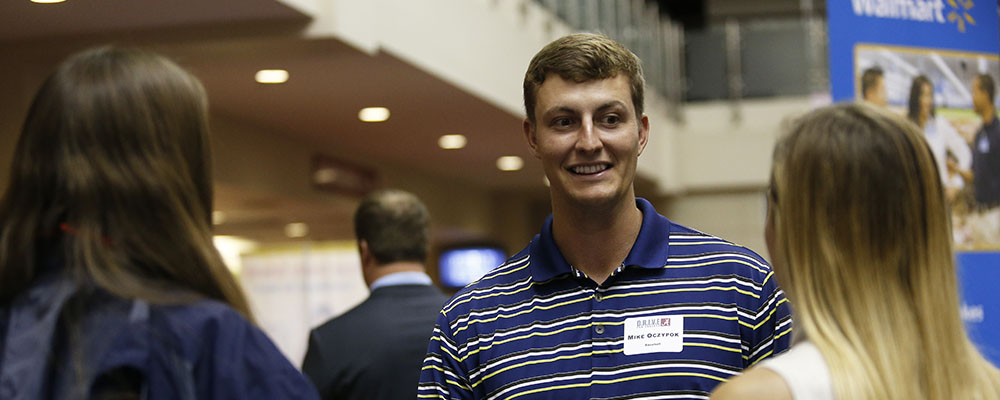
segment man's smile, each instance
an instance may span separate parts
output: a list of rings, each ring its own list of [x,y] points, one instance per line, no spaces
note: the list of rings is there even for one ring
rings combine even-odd
[[[600,164],[592,164],[575,166],[567,168],[571,173],[579,175],[591,175],[599,173],[607,170],[611,168],[612,164],[602,163]]]

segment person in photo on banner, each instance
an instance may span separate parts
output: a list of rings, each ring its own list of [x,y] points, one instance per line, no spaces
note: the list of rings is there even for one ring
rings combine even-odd
[[[718,388],[711,400],[810,400],[853,399],[884,400],[1000,400],[1000,372],[984,358],[969,339],[960,315],[960,304],[947,205],[934,157],[917,127],[895,114],[869,105],[844,103],[815,110],[793,123],[788,133],[780,138],[774,148],[765,236],[775,273],[796,308],[795,344],[789,352],[764,362]]]
[[[633,185],[638,160],[650,137],[650,121],[643,111],[644,82],[639,59],[624,46],[602,35],[582,33],[556,39],[535,55],[528,66],[523,85],[526,116],[522,129],[531,153],[540,160],[550,184],[552,214],[527,246],[484,277],[458,292],[441,310],[423,365],[418,395],[422,398],[475,399],[705,398],[714,387],[748,367],[789,348],[791,327],[790,306],[773,278],[770,265],[750,249],[677,224],[658,214],[650,202],[635,196]]]
[[[995,79],[986,73],[975,76],[972,85],[973,108],[983,121],[974,138],[972,145],[973,195],[976,205],[976,212],[971,219],[975,243],[1000,245],[1000,120],[997,116],[994,101],[996,94]]]
[[[972,154],[968,143],[945,118],[936,116],[935,108],[933,83],[924,74],[913,78],[909,94],[907,117],[924,132],[924,137],[930,147],[935,159],[940,178],[945,185],[946,191],[957,194],[965,185],[965,181],[961,179],[949,179],[949,171],[957,172],[961,175],[967,175],[972,168]],[[947,163],[947,156],[949,152],[954,156],[955,163]]]
[[[888,107],[888,99],[887,90],[885,85],[884,74],[883,70],[876,66],[865,69],[862,74],[860,81],[860,86],[863,100],[877,106],[884,107]]]

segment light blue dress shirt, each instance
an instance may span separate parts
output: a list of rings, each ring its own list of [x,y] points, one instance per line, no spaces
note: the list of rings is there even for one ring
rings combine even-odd
[[[432,285],[432,280],[425,272],[409,271],[404,271],[387,275],[377,279],[370,286],[370,290],[373,291],[380,287],[403,285]]]

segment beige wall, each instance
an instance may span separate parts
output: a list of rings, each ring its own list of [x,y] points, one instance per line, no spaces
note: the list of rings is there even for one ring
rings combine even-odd
[[[766,204],[763,190],[743,190],[741,191],[694,193],[658,201],[658,210],[670,219],[675,222],[747,247],[768,259],[763,233],[766,210]]]
[[[373,168],[376,172],[380,187],[398,188],[412,192],[424,201],[432,216],[433,240],[430,259],[433,263],[440,247],[459,243],[478,242],[500,243],[512,254],[524,246],[537,231],[548,212],[548,199],[543,193],[496,191],[468,184],[457,184],[453,181],[406,168],[368,163],[330,149],[319,150],[307,143],[298,142],[264,130],[222,118],[215,118],[212,123],[217,182],[262,192],[286,195],[353,210],[358,198],[315,191],[309,182],[310,158],[317,151]],[[351,224],[351,220],[343,220],[342,224]],[[431,265],[432,276],[435,271]]]

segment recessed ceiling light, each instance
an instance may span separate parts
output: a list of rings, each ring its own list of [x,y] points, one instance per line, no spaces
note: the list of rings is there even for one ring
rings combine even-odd
[[[316,170],[313,174],[313,179],[315,183],[320,184],[326,185],[334,183],[338,180],[338,172],[333,168],[326,167]]]
[[[384,107],[368,107],[360,110],[358,116],[361,121],[368,122],[381,122],[385,121],[389,119],[390,113],[389,109]]]
[[[499,170],[506,171],[516,171],[522,168],[524,163],[522,158],[517,156],[504,156],[497,159],[497,166]]]
[[[34,3],[45,4],[51,4],[64,2],[66,0],[32,0],[30,1]]]
[[[459,149],[463,148],[467,144],[467,140],[465,136],[458,134],[442,135],[438,141],[439,146],[443,149]]]
[[[285,83],[289,79],[289,75],[288,71],[281,69],[265,69],[263,70],[259,70],[255,75],[255,79],[258,83],[275,84]]]
[[[226,219],[226,215],[224,212],[220,211],[213,211],[212,214],[212,221],[213,225],[220,225],[224,223]]]
[[[292,238],[299,238],[304,237],[309,233],[308,225],[304,223],[290,223],[285,226],[285,233],[287,237]]]

